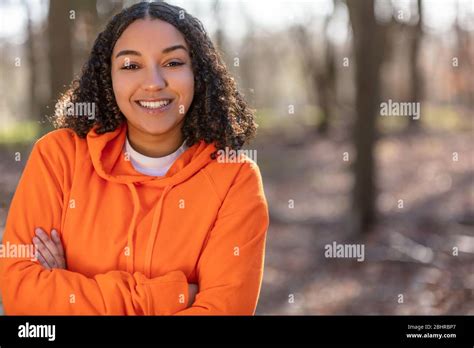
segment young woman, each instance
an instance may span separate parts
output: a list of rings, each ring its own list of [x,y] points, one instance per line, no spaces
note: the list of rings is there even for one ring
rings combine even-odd
[[[114,17],[98,37],[80,78],[59,102],[55,123],[59,129],[44,136],[35,144],[12,201],[7,220],[3,244],[22,246],[33,242],[37,249],[37,260],[19,256],[0,259],[0,285],[6,314],[58,314],[157,315],[185,314],[254,315],[262,279],[265,241],[269,218],[259,170],[255,163],[243,155],[234,164],[215,156],[224,149],[239,150],[255,132],[254,116],[239,93],[201,23],[182,9],[162,2],[153,3],[143,2],[126,9]],[[80,110],[96,111],[84,116]]]

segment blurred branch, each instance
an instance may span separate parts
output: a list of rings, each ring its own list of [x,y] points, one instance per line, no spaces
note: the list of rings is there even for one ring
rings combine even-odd
[[[39,107],[38,97],[36,92],[36,88],[38,83],[38,76],[37,61],[35,51],[35,35],[33,27],[31,10],[26,0],[22,0],[21,3],[24,8],[27,17],[26,24],[27,35],[26,46],[26,52],[29,69],[29,96],[28,100],[29,108],[29,117],[35,120],[40,121],[42,116],[38,109]]]
[[[325,16],[323,24],[323,36],[324,53],[322,57],[317,55],[313,47],[314,43],[312,39],[312,34],[308,32],[308,28],[313,24],[314,18],[310,16],[307,23],[294,26],[290,30],[298,45],[301,52],[302,67],[309,78],[310,87],[313,91],[314,98],[321,110],[321,120],[318,124],[317,131],[321,134],[326,134],[328,130],[330,122],[333,117],[336,101],[335,93],[336,85],[336,75],[335,48],[327,34],[329,26],[334,17],[336,2],[334,0],[334,7],[331,14]]]

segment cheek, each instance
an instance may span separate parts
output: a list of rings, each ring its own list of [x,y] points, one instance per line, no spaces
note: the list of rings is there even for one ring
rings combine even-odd
[[[130,78],[123,75],[118,75],[112,74],[112,81],[114,94],[116,99],[117,103],[121,109],[127,106],[130,98],[132,89],[133,83]]]
[[[194,95],[194,76],[192,70],[184,70],[173,77],[173,83],[175,91],[179,94],[182,100],[187,108],[191,103]],[[171,80],[170,83],[171,86]]]

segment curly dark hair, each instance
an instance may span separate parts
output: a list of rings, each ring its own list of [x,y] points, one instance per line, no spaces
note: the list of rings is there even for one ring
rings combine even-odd
[[[126,120],[116,102],[112,86],[111,69],[111,56],[115,43],[127,27],[135,20],[149,18],[162,20],[172,25],[181,32],[189,46],[195,85],[193,101],[185,117],[182,131],[188,147],[203,139],[207,143],[214,142],[217,150],[228,148],[238,150],[255,135],[257,126],[255,122],[254,110],[250,109],[237,87],[234,79],[230,75],[220,55],[217,51],[200,21],[181,8],[164,2],[141,2],[125,9],[113,17],[106,27],[98,36],[94,44],[88,60],[82,70],[81,76],[73,81],[70,88],[58,101],[55,109],[59,110],[53,118],[53,123],[56,128],[71,128],[83,139],[92,127],[96,126],[95,132],[99,134],[113,131]],[[84,102],[96,104],[96,117],[92,119],[76,115],[71,116],[64,112],[64,105]]]

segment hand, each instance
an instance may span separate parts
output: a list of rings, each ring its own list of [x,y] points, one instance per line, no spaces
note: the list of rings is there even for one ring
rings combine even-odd
[[[188,285],[188,290],[189,296],[188,307],[189,307],[194,303],[196,294],[198,293],[199,289],[198,285],[193,283],[189,284]]]
[[[65,256],[62,244],[60,239],[59,234],[54,228],[51,233],[52,238],[49,237],[47,233],[40,228],[36,228],[35,231],[36,236],[33,238],[33,242],[36,248],[37,252],[37,258],[40,264],[45,268],[49,270],[55,268],[62,269],[66,269],[66,265]]]

